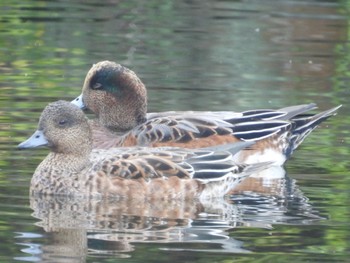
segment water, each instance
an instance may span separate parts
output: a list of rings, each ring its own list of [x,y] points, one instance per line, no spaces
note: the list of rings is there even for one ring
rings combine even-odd
[[[95,1],[14,1],[5,0],[0,3],[0,95],[0,261],[85,262],[253,262],[315,262],[348,261],[350,248],[349,203],[350,195],[349,158],[349,141],[350,111],[348,106],[349,92],[349,1],[285,1],[279,0],[208,1]],[[279,178],[251,179],[227,199],[203,204],[197,203],[136,204],[123,202],[95,203],[60,198],[32,199],[28,197],[29,182],[34,169],[47,153],[46,149],[18,152],[15,147],[35,130],[40,112],[48,102],[60,99],[70,100],[79,94],[86,73],[92,63],[105,59],[114,60],[131,68],[140,76],[148,88],[149,100],[149,111],[175,110],[245,110],[253,108],[276,108],[294,104],[316,102],[321,110],[344,104],[338,115],[312,133],[282,171]]]

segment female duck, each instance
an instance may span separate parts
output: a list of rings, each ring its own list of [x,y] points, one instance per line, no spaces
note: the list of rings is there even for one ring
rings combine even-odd
[[[33,194],[55,195],[59,194],[77,196],[149,198],[175,199],[204,198],[223,195],[238,184],[242,179],[254,172],[264,169],[268,164],[244,165],[238,165],[233,162],[233,155],[238,151],[251,143],[244,143],[231,145],[230,151],[196,150],[173,148],[124,148],[104,150],[92,150],[92,136],[87,119],[82,111],[73,104],[63,101],[59,101],[50,104],[44,109],[39,120],[38,129],[29,139],[17,146],[21,149],[30,148],[46,145],[52,150],[37,168],[31,181],[31,190]]]
[[[315,115],[301,115],[308,111],[316,108],[316,104],[293,106],[277,110],[253,110],[240,113],[230,112],[175,112],[147,113],[147,94],[145,86],[133,71],[114,62],[104,61],[94,64],[87,74],[81,95],[71,102],[82,108],[87,107],[96,114],[97,120],[90,122],[93,132],[94,148],[108,148],[122,146],[146,146],[150,147],[165,146],[174,146],[190,148],[199,148],[243,141],[255,141],[255,151],[246,151],[238,157],[238,162],[252,163],[266,161],[272,161],[277,165],[282,165],[310,132],[320,123],[336,113],[337,107]]]

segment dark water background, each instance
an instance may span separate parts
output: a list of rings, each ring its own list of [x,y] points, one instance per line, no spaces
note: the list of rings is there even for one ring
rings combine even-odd
[[[219,1],[209,0],[151,1],[95,1],[32,1],[2,0],[0,7],[0,262],[24,261],[53,262],[251,262],[348,262],[350,255],[350,210],[349,137],[350,59],[349,46],[350,1],[303,1],[263,0]],[[255,108],[277,108],[295,104],[316,102],[321,110],[343,104],[339,114],[313,132],[285,167],[286,176],[254,181],[242,191],[222,202],[203,204],[192,203],[170,204],[94,203],[66,199],[33,200],[28,197],[30,178],[35,168],[47,153],[46,149],[19,152],[14,147],[35,131],[40,113],[47,103],[59,99],[71,100],[79,94],[86,73],[93,63],[106,59],[116,61],[129,67],[139,75],[148,88],[149,100],[149,111],[175,110],[245,110]]]

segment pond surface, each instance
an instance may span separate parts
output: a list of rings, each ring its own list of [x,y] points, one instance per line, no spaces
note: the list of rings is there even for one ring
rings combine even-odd
[[[348,261],[350,256],[350,198],[349,147],[350,110],[348,101],[350,97],[350,47],[349,43],[350,21],[350,1],[298,1],[266,0],[216,1],[212,0],[172,1],[96,1],[31,1],[3,0],[0,4],[0,186],[0,262],[251,262],[333,262]],[[47,153],[47,149],[18,152],[15,147],[35,130],[40,113],[47,103],[59,99],[71,100],[79,94],[86,73],[92,64],[105,59],[116,61],[134,70],[148,87],[149,111],[178,110],[244,110],[256,108],[277,108],[295,104],[314,102],[323,110],[342,104],[339,114],[323,124],[311,134],[275,178],[251,178],[239,189],[224,200],[205,203],[159,203],[91,202],[59,198],[33,199],[28,196],[29,183],[35,168]]]

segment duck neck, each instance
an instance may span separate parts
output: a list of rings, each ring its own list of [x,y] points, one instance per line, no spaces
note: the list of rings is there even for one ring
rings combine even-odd
[[[73,146],[71,141],[62,141],[60,145],[55,147],[51,147],[51,151],[45,159],[44,162],[46,162],[46,167],[56,167],[61,170],[72,172],[78,172],[87,167],[91,166],[90,161],[90,156],[92,149],[92,136],[91,131],[84,136],[77,136]],[[88,126],[86,126],[87,131],[90,131]]]
[[[91,167],[91,163],[89,158],[90,157],[79,154],[71,153],[66,153],[50,152],[43,162],[44,163],[45,161],[45,166],[47,167],[51,167],[55,169],[57,168],[61,170],[63,169],[64,170],[71,173],[72,172],[79,172],[86,168],[87,168]]]
[[[145,89],[143,94],[138,92],[132,93],[127,93],[120,97],[121,98],[116,98],[117,101],[113,103],[113,107],[105,107],[98,117],[100,124],[110,130],[114,132],[124,132],[132,129],[138,125],[143,123],[146,121],[147,105],[147,97]]]

